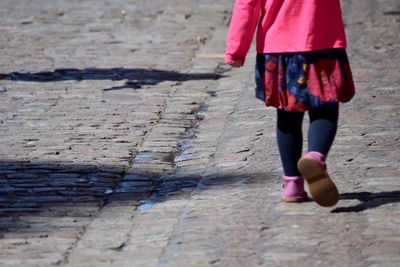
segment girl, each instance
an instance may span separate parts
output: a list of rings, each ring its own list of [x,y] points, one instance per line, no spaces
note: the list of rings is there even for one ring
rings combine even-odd
[[[256,67],[256,97],[264,101],[266,105],[277,108],[277,140],[284,171],[282,200],[286,202],[299,202],[307,200],[307,195],[304,189],[304,178],[307,182],[312,196],[317,203],[326,207],[335,205],[340,197],[337,189],[327,173],[325,161],[335,136],[338,122],[339,102],[348,102],[354,95],[355,91],[346,51],[346,38],[341,13],[340,0],[236,0],[228,34],[225,61],[233,67],[241,67],[244,63],[256,29],[257,52]],[[308,131],[308,153],[302,156],[302,123],[305,111],[309,113],[310,123]]]

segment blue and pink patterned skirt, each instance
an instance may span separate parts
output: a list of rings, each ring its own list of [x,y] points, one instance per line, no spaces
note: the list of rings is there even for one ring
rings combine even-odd
[[[355,88],[347,55],[345,49],[329,49],[309,52],[262,54],[257,54],[256,69],[256,97],[265,102],[266,106],[271,106],[288,111],[301,112],[317,107],[321,107],[340,102],[344,103],[350,101],[355,93]]]

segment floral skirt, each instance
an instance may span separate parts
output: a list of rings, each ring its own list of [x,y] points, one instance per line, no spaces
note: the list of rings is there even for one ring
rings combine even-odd
[[[257,54],[256,69],[256,97],[265,102],[266,106],[271,106],[288,111],[301,112],[317,107],[321,107],[340,102],[347,102],[351,100],[355,93],[355,88],[349,63],[345,49],[329,49],[309,52],[262,54]]]

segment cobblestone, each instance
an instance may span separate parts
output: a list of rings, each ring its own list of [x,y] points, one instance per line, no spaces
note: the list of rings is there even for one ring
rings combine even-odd
[[[399,164],[400,152],[399,119],[399,13],[400,7],[396,0],[368,1],[342,1],[349,42],[348,51],[358,91],[355,100],[343,106],[338,136],[328,160],[329,169],[341,192],[340,203],[332,209],[323,209],[312,202],[296,205],[280,203],[281,169],[275,141],[275,111],[264,107],[254,96],[253,70],[254,50],[250,53],[245,68],[234,70],[222,63],[226,33],[233,1],[185,0],[148,1],[96,0],[74,1],[5,0],[0,3],[0,21],[3,37],[0,41],[0,160],[0,266],[317,266],[398,266],[400,262]]]

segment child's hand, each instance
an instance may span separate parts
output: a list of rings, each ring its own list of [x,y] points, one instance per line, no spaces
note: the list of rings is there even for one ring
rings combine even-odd
[[[227,64],[233,67],[238,68],[243,66],[243,61],[230,61],[232,62],[227,62]]]

